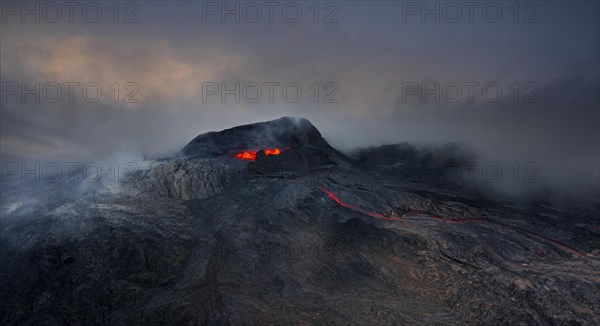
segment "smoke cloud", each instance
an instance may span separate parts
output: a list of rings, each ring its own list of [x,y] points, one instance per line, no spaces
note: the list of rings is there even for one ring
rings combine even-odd
[[[93,160],[131,152],[147,158],[172,155],[200,133],[286,116],[307,117],[333,146],[342,150],[405,142],[423,146],[457,142],[475,151],[482,163],[498,162],[503,166],[533,162],[539,166],[538,178],[555,189],[598,189],[600,153],[598,14],[597,2],[578,6],[542,3],[538,24],[517,24],[507,18],[496,24],[482,22],[450,24],[400,20],[402,7],[392,3],[366,7],[360,3],[341,3],[337,24],[325,24],[304,20],[297,22],[222,23],[218,20],[204,22],[193,14],[200,7],[180,8],[177,15],[166,11],[164,3],[141,5],[140,23],[129,26],[110,24],[21,24],[12,20],[2,25],[2,59],[1,151],[4,160],[19,157],[35,160]],[[95,83],[88,91],[94,96],[99,85],[103,94],[97,102],[81,96],[83,87]],[[62,97],[54,103],[44,91],[54,95],[53,83],[61,85]],[[40,102],[31,93],[22,98],[23,86],[33,89],[39,83]],[[64,83],[79,83],[70,102]],[[468,85],[478,84],[471,97]],[[495,84],[486,92],[481,91],[487,84]],[[494,99],[498,86],[503,94]]]

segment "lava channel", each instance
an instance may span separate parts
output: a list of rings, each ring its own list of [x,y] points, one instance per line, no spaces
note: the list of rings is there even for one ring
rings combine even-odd
[[[431,214],[421,210],[411,210],[402,216],[398,216],[391,212],[387,214],[383,214],[369,211],[354,205],[342,202],[335,194],[323,187],[320,188],[334,201],[341,206],[347,208],[365,215],[390,221],[408,220],[418,221],[418,219],[409,218],[420,215],[446,223],[464,223],[468,222],[483,223],[494,225],[505,228],[511,229],[525,234],[551,244],[556,247],[580,257],[585,257],[584,253],[573,248],[557,240],[544,236],[535,233],[522,228],[513,226],[498,222],[496,222],[484,217],[461,219],[453,219]]]

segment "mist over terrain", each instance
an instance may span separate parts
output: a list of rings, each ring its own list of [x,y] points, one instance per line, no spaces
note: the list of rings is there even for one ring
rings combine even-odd
[[[90,1],[82,2],[2,1],[0,11],[0,325],[390,325],[600,325],[600,1],[360,1]]]
[[[307,117],[334,147],[344,150],[407,142],[419,146],[443,146],[448,143],[460,143],[477,154],[476,159],[482,166],[491,162],[500,164],[506,177],[511,166],[532,163],[539,167],[535,174],[543,185],[564,192],[599,190],[600,145],[598,15],[598,2],[580,2],[573,6],[556,3],[540,3],[536,24],[513,23],[508,5],[500,22],[423,23],[418,16],[398,19],[404,7],[390,2],[373,7],[361,2],[339,3],[338,23],[317,24],[307,19],[291,24],[284,21],[223,24],[217,16],[199,20],[202,6],[194,3],[177,4],[171,11],[161,3],[140,3],[139,23],[119,25],[103,20],[98,23],[23,24],[9,16],[2,29],[2,84],[14,83],[20,87],[16,95],[3,87],[1,139],[3,161],[16,156],[36,161],[94,161],[133,153],[142,157],[161,157],[173,154],[190,139],[204,132],[286,116]],[[100,86],[103,94],[97,102],[86,101],[80,92],[90,82]],[[481,89],[490,82],[500,86],[502,95],[497,101],[488,101]],[[302,97],[292,102],[281,91],[288,82],[301,86]],[[522,182],[504,182],[501,188],[516,193],[531,186]],[[63,94],[56,103],[51,102],[55,89],[44,90],[49,83],[59,83]],[[32,94],[21,96],[21,82],[30,90],[39,82],[39,103]],[[256,104],[246,98],[255,96],[255,84],[260,86],[262,95]],[[72,102],[63,83],[76,83]],[[277,83],[271,100],[266,83]],[[223,94],[240,82],[238,94]],[[476,83],[472,97],[465,83]],[[435,89],[438,82],[438,92],[422,94],[424,89]],[[461,94],[456,101],[455,85],[459,85]],[[241,92],[250,83],[248,94]],[[495,95],[495,88],[485,94]],[[293,98],[296,88],[288,92]]]
[[[555,195],[516,201],[474,186],[468,178],[437,174],[439,168],[455,171],[469,170],[460,164],[473,161],[473,154],[458,144],[419,148],[406,143],[356,150],[346,155],[335,149],[309,120],[293,117],[283,118],[196,135],[172,157],[146,161],[114,181],[112,173],[100,178],[84,174],[88,166],[76,168],[75,179],[52,182],[21,181],[1,183],[2,216],[0,270],[0,320],[7,325],[28,324],[43,320],[45,324],[59,325],[63,323],[153,325],[197,323],[202,324],[289,324],[301,320],[309,324],[381,324],[394,321],[408,321],[423,324],[519,323],[598,324],[597,273],[600,253],[598,204],[577,200],[557,200]],[[103,163],[98,168],[111,170],[115,165]]]

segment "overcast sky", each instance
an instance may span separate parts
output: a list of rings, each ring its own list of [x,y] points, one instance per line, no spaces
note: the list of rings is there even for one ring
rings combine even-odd
[[[557,184],[598,184],[600,156],[599,74],[600,70],[600,9],[597,1],[499,2],[458,2],[448,7],[447,2],[363,1],[314,2],[310,1],[255,3],[228,1],[224,8],[222,2],[148,1],[111,8],[112,2],[100,4],[102,12],[94,23],[96,5],[74,7],[70,18],[69,8],[58,2],[63,16],[56,18],[57,9],[37,2],[3,4],[0,34],[2,94],[1,119],[1,154],[36,159],[91,159],[128,151],[154,156],[176,152],[199,133],[290,115],[309,118],[333,146],[343,149],[403,142],[428,143],[462,142],[480,152],[482,160],[509,162],[537,162],[542,176]],[[23,86],[33,89],[38,82],[40,101],[23,90]],[[24,9],[34,9],[39,4],[39,24],[34,14],[22,15]],[[79,83],[70,102],[67,83]],[[56,84],[61,86],[62,96],[56,101]],[[223,94],[223,87],[234,90],[237,82],[240,90]],[[103,94],[94,102],[98,85]],[[84,84],[88,93],[88,101],[82,94]],[[423,95],[423,86],[434,90]],[[220,15],[227,9],[234,13]]]

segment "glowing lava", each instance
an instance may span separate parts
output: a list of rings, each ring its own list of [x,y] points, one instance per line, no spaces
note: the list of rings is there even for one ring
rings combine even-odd
[[[366,210],[358,206],[341,201],[335,194],[323,187],[320,188],[335,202],[341,206],[371,217],[383,219],[390,221],[418,221],[418,216],[421,216],[433,219],[445,223],[483,223],[497,226],[503,228],[512,229],[530,236],[544,241],[573,254],[579,257],[585,257],[584,253],[573,248],[559,241],[530,231],[519,227],[513,226],[492,220],[485,217],[470,218],[464,219],[454,219],[428,213],[428,212],[420,210],[412,210],[400,216],[395,215],[392,211],[383,214]]]
[[[265,152],[266,156],[271,155],[279,155],[281,152],[281,150],[277,148],[273,149],[271,149],[267,148],[266,150],[265,148]]]
[[[254,161],[256,156],[256,151],[242,151],[242,152],[235,154],[235,156],[237,159],[248,160]]]
[[[257,150],[242,150],[244,151],[234,154],[237,159],[253,161],[256,159]],[[277,148],[271,149],[272,148],[268,148],[264,150],[266,156],[273,155],[279,155],[281,152],[281,150]]]

